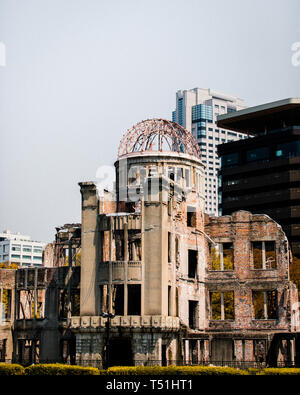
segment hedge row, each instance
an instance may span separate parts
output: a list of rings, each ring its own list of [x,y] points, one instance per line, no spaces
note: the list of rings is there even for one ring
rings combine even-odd
[[[185,367],[173,366],[164,367],[156,366],[152,366],[145,367],[139,366],[135,367],[127,366],[112,367],[106,370],[98,370],[97,368],[89,367],[83,367],[74,365],[54,364],[42,364],[32,365],[25,368],[17,364],[12,364],[0,363],[0,376],[25,375],[35,375],[39,376],[48,375],[57,375],[61,376],[66,375],[119,375],[220,375],[265,375],[300,375],[300,368],[268,368],[260,370],[258,369],[250,369],[247,371],[227,367],[183,366]]]
[[[29,376],[36,375],[40,376],[49,375],[55,375],[59,376],[72,375],[99,375],[99,371],[97,368],[89,367],[84,367],[72,365],[67,365],[56,363],[58,364],[42,364],[32,365],[25,368],[20,365],[14,364],[0,364],[0,375],[31,375]]]
[[[258,375],[300,375],[300,368],[266,368],[256,374]]]
[[[145,367],[140,366],[134,367],[119,367],[115,366],[117,367],[112,367],[107,370],[101,370],[100,373],[102,375],[248,375],[247,371],[226,367],[215,367],[193,366],[187,366],[181,367],[177,366],[159,367],[161,366]]]
[[[24,375],[24,370],[23,366],[16,364],[14,364],[0,363],[0,376],[4,376],[19,375]]]
[[[235,368],[223,367],[188,366],[182,367],[175,366],[161,367],[157,366],[149,367],[129,367],[118,366],[112,367],[107,370],[101,370],[99,375],[219,375],[259,375],[300,375],[300,368],[266,368],[261,370],[257,369],[240,370]]]

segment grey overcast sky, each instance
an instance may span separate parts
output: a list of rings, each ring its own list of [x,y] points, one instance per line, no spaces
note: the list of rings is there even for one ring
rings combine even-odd
[[[0,183],[1,187],[0,216],[0,231],[6,229],[31,235],[33,239],[48,242],[54,239],[55,227],[72,222],[80,222],[80,194],[78,181],[95,180],[97,168],[102,165],[112,165],[116,157],[119,140],[126,130],[141,120],[156,117],[170,118],[175,105],[176,90],[198,87],[211,88],[243,98],[248,106],[300,95],[300,68],[292,65],[292,44],[300,41],[300,0],[147,0],[0,0],[0,41],[6,46],[6,67],[0,67]]]

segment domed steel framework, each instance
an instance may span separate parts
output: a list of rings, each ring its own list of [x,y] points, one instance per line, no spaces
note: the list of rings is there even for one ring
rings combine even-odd
[[[176,152],[190,155],[200,159],[200,150],[197,142],[190,132],[178,124],[164,119],[152,119],[143,121],[134,126],[124,134],[120,142],[118,153],[118,159],[130,154],[140,154],[148,152]]]

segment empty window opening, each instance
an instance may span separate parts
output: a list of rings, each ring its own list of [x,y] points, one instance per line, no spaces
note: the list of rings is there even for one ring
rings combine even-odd
[[[177,183],[180,183],[183,177],[183,168],[178,167],[176,170],[176,179]]]
[[[0,300],[1,304],[0,305],[1,309],[0,314],[1,314],[1,318],[5,320],[10,320],[11,316],[11,299],[12,291],[9,289],[0,289]]]
[[[45,290],[19,290],[18,293],[18,299],[19,303],[17,311],[17,315],[18,319],[32,319],[36,318],[37,319],[44,318],[45,296]]]
[[[139,231],[129,230],[128,233],[128,244],[129,260],[132,261],[141,261],[142,252],[141,245],[141,234]]]
[[[234,293],[233,291],[229,291],[227,292],[211,292],[210,295],[211,315],[211,319],[214,320],[234,320]]]
[[[172,290],[171,286],[168,286],[168,316],[171,316],[171,288]]]
[[[59,290],[59,319],[66,319],[68,314],[68,306],[67,291],[63,289]]]
[[[45,285],[45,275],[46,271],[43,269],[38,269],[37,272],[37,284],[38,286],[42,286]]]
[[[234,360],[235,359],[234,350],[234,342],[232,339],[220,338],[215,338],[211,341],[210,345],[211,349],[211,361],[214,362],[214,361],[218,363],[223,362],[228,363]]]
[[[175,299],[176,299],[175,301],[176,313],[176,317],[180,316],[179,315],[179,291],[177,287],[176,286]]]
[[[39,363],[39,340],[34,339],[34,340],[28,339],[30,340],[24,339],[18,339],[18,363],[26,365],[30,365],[32,364]]]
[[[61,339],[60,344],[60,355],[63,363],[74,364],[75,364],[76,360],[76,340],[74,336],[70,337],[72,338],[65,339]]]
[[[118,284],[120,285],[114,285],[113,290],[113,306],[114,314],[117,315],[124,315],[124,285],[122,284]]]
[[[114,232],[115,242],[115,259],[118,261],[123,261],[124,259],[124,232],[122,231],[116,231]]]
[[[100,285],[100,314],[106,312],[108,312],[108,287],[105,283],[105,285]]]
[[[162,357],[161,362],[162,360],[162,366],[167,366],[167,346],[163,344],[162,343],[161,353],[162,351],[161,359]]]
[[[198,364],[198,341],[193,339],[194,340],[189,340],[189,348],[190,360],[191,364],[196,365]]]
[[[158,167],[156,166],[151,166],[153,167],[149,167],[148,176],[150,177],[154,177],[158,176]]]
[[[212,246],[211,245],[210,252],[210,266],[211,270],[216,271],[232,271],[234,267],[233,262],[233,244],[231,243],[220,243]]]
[[[168,232],[168,262],[171,262],[172,261],[171,252],[171,245],[172,239],[171,234],[172,233]]]
[[[129,169],[128,174],[128,185],[137,185],[138,183],[138,167],[133,166]]]
[[[191,278],[197,278],[197,269],[198,255],[198,251],[194,250],[188,250],[188,277]]]
[[[255,360],[260,363],[265,362],[266,360],[266,344],[265,340],[254,340],[254,352]]]
[[[171,180],[175,181],[175,168],[173,167],[169,167],[168,170],[168,176]]]
[[[137,284],[132,284],[134,285],[128,285],[128,304],[127,311],[128,315],[141,315],[141,285]]]
[[[27,277],[27,286],[32,286],[32,288],[35,284],[35,270],[28,270]]]
[[[1,340],[0,341],[0,362],[5,362],[6,360],[7,341],[7,339],[3,339]]]
[[[198,302],[196,301],[191,301],[191,300],[187,303],[189,303],[189,327],[192,329],[196,329],[198,325],[197,324],[197,318]]]
[[[170,196],[168,200],[168,216],[171,216],[172,214],[172,197]]]
[[[111,366],[132,366],[134,365],[132,349],[132,342],[131,338],[124,338],[119,336],[115,338],[113,336],[110,341],[108,360],[109,358],[108,365]]]
[[[185,184],[188,189],[190,186],[190,173],[189,169],[185,169]]]
[[[277,293],[276,289],[271,291],[253,291],[253,302],[254,318],[258,320],[269,319],[278,319],[278,310]]]
[[[187,226],[190,227],[196,227],[196,208],[194,207],[188,206],[187,209]]]
[[[104,262],[108,262],[110,259],[110,231],[104,231],[102,232],[101,233],[101,244],[99,245],[102,245],[101,252],[101,261]]]
[[[254,269],[260,269],[264,270],[277,268],[276,267],[276,260],[275,241],[258,241],[252,243],[253,265]]]
[[[205,355],[204,340],[200,340],[200,349],[199,362],[200,364],[204,362],[205,360]]]
[[[71,312],[72,316],[79,316],[80,314],[80,290],[78,289],[72,289],[71,292]]]

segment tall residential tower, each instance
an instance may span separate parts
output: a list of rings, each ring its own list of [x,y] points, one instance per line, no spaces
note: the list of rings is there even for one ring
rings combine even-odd
[[[238,133],[218,127],[216,123],[217,116],[240,110],[245,108],[243,100],[233,96],[229,95],[210,89],[195,88],[190,90],[179,90],[176,94],[176,109],[172,114],[172,121],[179,124],[191,132],[198,142],[201,152],[202,162],[206,165],[205,176],[205,212],[211,215],[219,215],[218,204],[218,171],[220,168],[220,163],[216,148],[220,144],[247,138],[248,136],[243,133]]]

